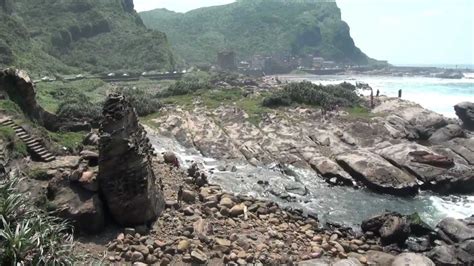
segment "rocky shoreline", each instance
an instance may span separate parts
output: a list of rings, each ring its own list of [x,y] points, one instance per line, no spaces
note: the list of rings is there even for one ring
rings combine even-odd
[[[415,104],[398,99],[379,97],[371,113],[355,116],[346,110],[333,110],[324,116],[315,108],[290,107],[266,113],[258,123],[248,121],[249,114],[235,105],[223,105],[212,111],[195,102],[191,110],[169,105],[153,122],[158,128],[140,126],[135,110],[122,95],[111,94],[104,108],[105,118],[98,133],[93,131],[85,137],[80,155],[58,156],[53,162],[29,162],[28,167],[14,167],[9,175],[25,175],[18,189],[23,193],[29,193],[31,202],[72,222],[78,235],[76,251],[87,256],[83,263],[106,260],[110,263],[156,264],[165,265],[195,264],[222,265],[268,264],[331,265],[468,265],[473,263],[474,217],[458,220],[446,218],[434,229],[423,222],[417,214],[384,213],[364,221],[360,230],[320,220],[317,215],[271,202],[241,195],[234,189],[225,189],[207,181],[217,172],[240,172],[239,163],[261,167],[275,163],[272,171],[291,178],[278,190],[270,190],[271,194],[285,201],[295,200],[292,195],[305,196],[309,191],[301,181],[297,168],[315,172],[316,176],[334,186],[365,187],[381,193],[412,195],[423,189],[444,193],[473,192],[473,135],[469,128],[473,120],[472,104],[464,103],[455,107],[462,121],[447,119]],[[185,146],[194,148],[204,156],[226,162],[227,166],[208,169],[200,162],[193,162],[189,168],[180,166],[188,164],[169,151],[157,157],[146,131],[153,131],[172,137]],[[266,181],[252,174],[247,177],[255,190],[260,186],[272,186],[274,181],[271,174]],[[258,95],[258,86],[249,89],[246,98]]]
[[[126,228],[117,232],[97,259],[105,258],[112,263],[121,263],[173,265],[180,265],[189,263],[215,265],[244,265],[248,264],[267,265],[293,264],[302,265],[406,265],[435,265],[432,261],[421,254],[426,254],[438,265],[445,263],[452,265],[461,265],[474,262],[472,250],[474,227],[472,218],[460,221],[449,218],[442,221],[435,231],[421,221],[417,215],[405,216],[395,213],[389,213],[366,220],[361,227],[362,231],[344,227],[333,223],[321,224],[316,217],[305,216],[297,210],[283,209],[271,202],[260,201],[253,198],[233,195],[223,192],[219,186],[206,184],[202,186],[196,185],[195,179],[188,176],[184,171],[176,169],[174,165],[166,164],[161,160],[154,160],[154,170],[163,180],[166,208],[156,222],[151,225]],[[179,187],[182,187],[182,203],[177,202]]]
[[[431,190],[442,194],[457,193],[472,193],[474,189],[474,138],[467,125],[425,109],[416,104],[396,98],[380,97],[376,98],[376,107],[364,117],[355,118],[343,110],[335,111],[327,116],[321,116],[320,110],[298,107],[266,114],[261,122],[254,124],[247,121],[249,114],[235,106],[222,106],[214,110],[208,110],[196,104],[191,111],[171,106],[158,118],[154,122],[160,125],[158,129],[160,134],[174,138],[186,147],[193,147],[206,157],[237,162],[242,161],[257,166],[267,165],[274,162],[306,169],[310,169],[331,183],[359,187],[367,187],[377,192],[398,195],[414,195],[420,190]]]

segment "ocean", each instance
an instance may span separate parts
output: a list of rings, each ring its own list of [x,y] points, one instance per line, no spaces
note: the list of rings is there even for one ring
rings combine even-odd
[[[381,95],[385,95],[397,98],[398,90],[402,89],[402,98],[415,102],[428,109],[444,115],[448,117],[456,117],[454,110],[454,105],[461,102],[467,101],[474,102],[474,73],[466,74],[465,78],[461,79],[443,79],[424,77],[402,77],[382,76],[348,75],[326,76],[302,75],[296,75],[280,76],[280,78],[292,81],[308,80],[314,83],[329,84],[337,84],[345,81],[354,84],[357,82],[364,82],[369,84],[375,91],[380,90]]]

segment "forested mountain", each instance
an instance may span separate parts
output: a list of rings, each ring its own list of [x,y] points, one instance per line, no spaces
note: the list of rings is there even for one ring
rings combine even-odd
[[[146,26],[166,33],[174,50],[180,57],[188,62],[215,62],[217,51],[228,50],[234,50],[240,59],[247,59],[255,55],[295,55],[312,54],[323,57],[328,60],[360,64],[367,64],[370,60],[360,49],[356,47],[350,35],[350,28],[341,18],[341,12],[334,1],[309,0],[303,1],[279,0],[240,0],[234,3],[226,5],[202,8],[185,13],[177,13],[163,9],[158,9],[140,13]]]
[[[152,69],[172,69],[174,62],[165,33],[147,29],[134,9],[133,0],[0,0],[0,66],[14,66],[24,68],[35,72],[70,73],[82,70],[93,72],[100,72],[117,70],[140,71]]]

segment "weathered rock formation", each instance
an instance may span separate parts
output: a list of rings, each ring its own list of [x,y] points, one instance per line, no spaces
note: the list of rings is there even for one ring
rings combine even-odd
[[[9,68],[2,71],[0,71],[0,92],[4,93],[4,96],[15,102],[28,117],[46,128],[50,130],[58,130],[58,120],[57,116],[44,110],[36,101],[36,89],[31,79],[25,71],[16,69]]]
[[[250,115],[236,105],[221,106],[213,110],[209,110],[196,101],[193,112],[174,107],[161,110],[166,114],[157,118],[160,133],[174,138],[185,146],[194,147],[205,156],[222,160],[245,161],[255,166],[270,165],[274,163],[313,170],[331,184],[369,187],[376,191],[400,195],[416,193],[420,189],[429,189],[444,193],[466,192],[471,194],[474,190],[474,138],[470,133],[459,126],[457,121],[428,110],[412,102],[382,96],[377,99],[377,105],[373,110],[371,115],[365,118],[355,118],[345,112],[332,112],[328,118],[323,118],[318,110],[300,107],[268,112],[263,115],[258,123],[249,123]]]
[[[138,122],[137,115],[134,109],[126,99],[121,94],[112,94],[106,100],[103,112],[104,118],[100,130],[99,153],[99,184],[107,205],[114,219],[121,225],[135,225],[147,223],[159,216],[164,207],[163,195],[152,169],[151,162],[152,147],[143,128]]]
[[[456,114],[463,123],[466,128],[472,130],[474,130],[474,103],[468,102],[464,102],[458,104],[454,107]]]
[[[447,218],[441,221],[437,226],[438,237],[443,241],[440,241],[441,244],[432,249],[427,255],[438,265],[474,265],[474,216],[463,220],[458,220],[451,218]]]
[[[89,123],[82,121],[74,121],[61,119],[56,115],[47,111],[39,105],[36,99],[36,87],[26,72],[22,70],[8,68],[0,72],[0,94],[14,102],[19,106],[26,116],[40,125],[51,131],[72,131],[89,130],[90,126]]]

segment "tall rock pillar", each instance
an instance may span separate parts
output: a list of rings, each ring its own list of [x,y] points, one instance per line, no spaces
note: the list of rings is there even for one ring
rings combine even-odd
[[[116,222],[122,225],[135,225],[147,223],[160,215],[164,207],[164,201],[163,194],[152,169],[151,160],[152,149],[143,127],[139,125],[137,115],[134,109],[122,94],[112,94],[106,100],[103,111],[104,118],[100,130],[99,153],[99,179],[100,188],[109,209]]]

